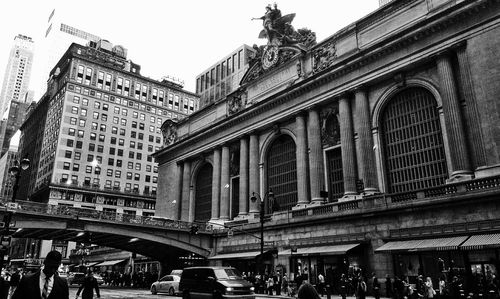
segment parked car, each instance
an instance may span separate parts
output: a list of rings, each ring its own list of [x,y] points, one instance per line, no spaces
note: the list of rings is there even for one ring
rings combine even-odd
[[[179,285],[179,290],[182,295],[183,299],[255,299],[254,286],[242,277],[237,269],[230,267],[191,267],[183,269]]]
[[[67,278],[68,284],[71,285],[76,284],[80,284],[83,282],[85,275],[85,273],[77,272],[70,272]]]
[[[152,294],[163,293],[167,293],[172,296],[178,294],[179,292],[179,288],[180,276],[176,275],[166,275],[161,278],[161,279],[157,281],[152,284],[150,289]]]

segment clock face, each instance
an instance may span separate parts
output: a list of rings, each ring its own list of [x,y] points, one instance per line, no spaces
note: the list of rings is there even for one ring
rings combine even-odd
[[[278,56],[279,50],[277,46],[266,46],[262,57],[262,65],[264,70],[266,70],[270,68],[275,65],[278,61]]]

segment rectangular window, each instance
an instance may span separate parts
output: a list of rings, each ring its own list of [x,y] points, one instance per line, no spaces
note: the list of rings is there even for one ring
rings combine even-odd
[[[124,90],[123,94],[126,96],[129,96],[130,88],[130,80],[126,79],[125,79]]]
[[[70,124],[72,125],[76,125],[77,123],[77,118],[71,117],[70,118]]]
[[[69,170],[70,168],[70,163],[68,162],[64,162],[63,165],[63,170]]]
[[[84,66],[80,65],[78,65],[76,81],[79,83],[83,83],[84,70]]]
[[[91,81],[92,73],[92,69],[87,67],[85,76],[85,80],[84,84],[89,85],[90,85]]]
[[[73,136],[75,136],[76,130],[73,128],[69,128],[68,131],[68,135]]]
[[[141,100],[146,101],[147,97],[147,87],[146,85],[142,85],[142,89]]]
[[[72,156],[72,151],[66,150],[65,153],[65,158],[71,158]]]
[[[67,142],[67,146],[69,147],[73,147],[74,144],[74,140],[70,139],[68,139]]]
[[[81,152],[79,152],[75,151],[74,154],[74,160],[80,160],[81,158]]]
[[[85,127],[86,125],[86,120],[84,119],[80,119],[79,122],[79,126],[81,127]]]
[[[108,74],[107,72],[105,82],[105,87],[104,89],[108,91],[110,90],[111,84],[111,74]]]
[[[103,88],[104,78],[104,73],[101,71],[98,72],[97,87],[101,89]]]
[[[138,83],[135,84],[135,89],[134,98],[136,99],[140,99],[140,97],[141,85]]]
[[[123,86],[123,78],[119,77],[117,79],[117,92],[118,94],[122,94]]]

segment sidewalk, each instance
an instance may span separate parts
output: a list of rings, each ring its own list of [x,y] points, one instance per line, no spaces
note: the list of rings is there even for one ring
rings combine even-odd
[[[256,298],[269,298],[284,299],[297,298],[295,297],[284,296],[280,295],[280,296],[275,295],[259,294],[255,294],[256,296]],[[331,295],[331,299],[336,299],[341,298],[341,296],[337,294],[333,295]],[[345,298],[352,299],[356,299],[356,297],[354,296],[348,296]],[[327,299],[327,296],[321,296],[321,299]],[[367,295],[366,298],[374,298],[373,296]],[[391,298],[385,297],[379,297],[382,299],[389,299]]]

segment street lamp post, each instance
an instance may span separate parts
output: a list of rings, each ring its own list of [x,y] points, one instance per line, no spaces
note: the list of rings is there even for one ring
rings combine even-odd
[[[262,255],[264,251],[264,237],[265,207],[265,201],[267,197],[268,201],[273,202],[274,200],[274,194],[271,189],[265,194],[264,198],[260,196],[261,195],[253,191],[251,199],[252,203],[257,201],[256,193],[260,200],[260,254]]]

